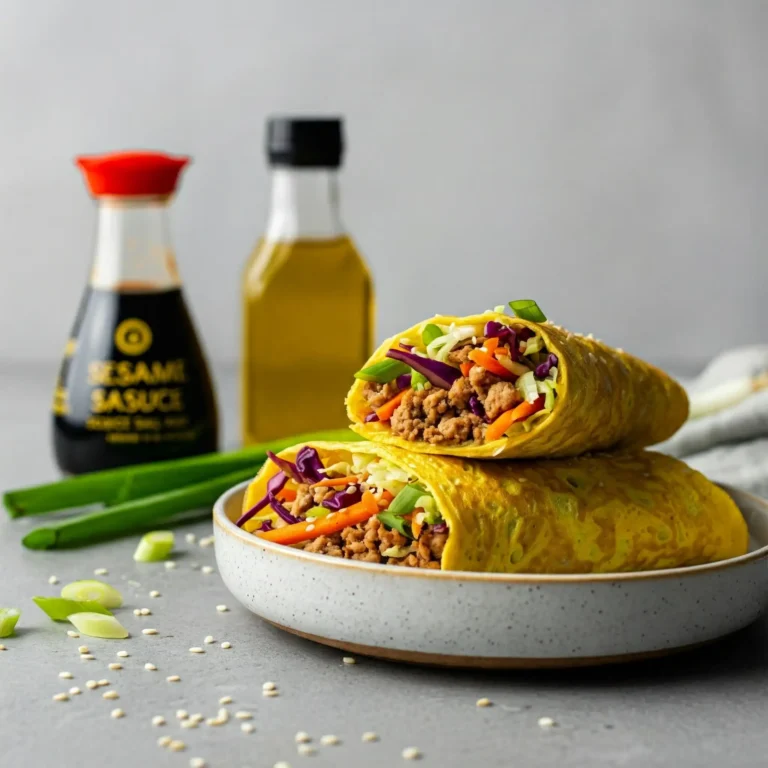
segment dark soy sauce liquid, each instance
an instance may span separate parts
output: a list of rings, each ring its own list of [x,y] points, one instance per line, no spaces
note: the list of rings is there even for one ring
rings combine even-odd
[[[62,472],[74,474],[144,462],[197,455],[218,450],[218,421],[210,374],[180,289],[152,292],[119,292],[88,287],[83,297],[59,374],[53,402],[53,430],[55,458]]]

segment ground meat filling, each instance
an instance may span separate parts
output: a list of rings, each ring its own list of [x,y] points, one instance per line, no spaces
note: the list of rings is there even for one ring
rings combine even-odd
[[[388,530],[375,516],[355,526],[345,528],[342,532],[327,536],[321,536],[307,543],[304,547],[304,551],[319,553],[347,559],[412,567],[440,569],[443,551],[448,537],[448,532],[434,532],[433,526],[425,526],[417,540],[413,542],[395,530]],[[415,543],[414,551],[401,558],[389,557],[382,554],[390,548],[408,546]]]
[[[390,419],[391,433],[410,441],[423,441],[439,445],[458,445],[470,442],[481,445],[484,441],[487,422],[493,420],[522,401],[522,397],[514,385],[475,365],[470,371],[468,378],[463,377],[456,379],[450,390],[435,388],[420,391],[409,390]],[[390,384],[378,384],[368,383],[363,391],[369,403],[387,402],[398,391]],[[487,420],[474,414],[470,408],[470,399],[474,394],[485,409]],[[473,347],[466,346],[451,353],[459,358],[469,353]]]

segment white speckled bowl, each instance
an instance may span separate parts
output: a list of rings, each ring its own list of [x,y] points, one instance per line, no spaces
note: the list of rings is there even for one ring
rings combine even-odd
[[[507,668],[575,666],[625,661],[660,655],[705,643],[748,625],[760,615],[768,600],[768,502],[735,489],[726,488],[747,518],[751,534],[751,551],[746,555],[713,564],[643,573],[576,575],[513,575],[425,570],[357,562],[309,553],[262,540],[235,527],[247,482],[226,492],[213,507],[218,567],[229,590],[247,608],[277,626],[312,640],[361,654],[412,662],[457,666]]]

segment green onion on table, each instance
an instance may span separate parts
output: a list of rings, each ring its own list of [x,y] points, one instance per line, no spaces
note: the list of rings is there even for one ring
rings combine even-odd
[[[267,451],[277,452],[296,443],[315,440],[356,441],[361,438],[345,428],[290,437],[232,452],[139,465],[87,474],[34,487],[10,491],[4,494],[3,502],[11,517],[45,514],[81,506],[100,504],[102,508],[36,528],[25,535],[22,542],[27,548],[40,550],[82,546],[125,535],[156,529],[159,523],[166,527],[210,515],[210,507],[217,498],[230,487],[253,477],[266,458]]]

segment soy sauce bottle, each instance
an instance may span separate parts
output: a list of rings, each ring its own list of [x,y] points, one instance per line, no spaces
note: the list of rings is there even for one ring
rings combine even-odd
[[[94,263],[65,352],[54,394],[53,442],[56,460],[62,472],[75,474],[125,465],[200,454],[218,450],[218,416],[208,367],[187,308],[169,235],[168,210],[180,173],[190,159],[152,152],[127,152],[76,158],[91,193],[98,203],[98,223]]]

